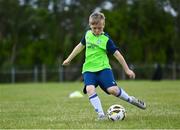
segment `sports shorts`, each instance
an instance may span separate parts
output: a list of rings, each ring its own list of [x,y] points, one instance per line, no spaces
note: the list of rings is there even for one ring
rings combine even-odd
[[[86,86],[89,85],[94,85],[95,87],[100,86],[100,88],[108,94],[110,93],[107,92],[107,88],[114,86],[117,86],[116,82],[114,78],[113,73],[111,69],[105,69],[100,71],[94,72],[84,72],[83,75],[84,87],[83,91],[86,95],[87,91],[86,93]]]

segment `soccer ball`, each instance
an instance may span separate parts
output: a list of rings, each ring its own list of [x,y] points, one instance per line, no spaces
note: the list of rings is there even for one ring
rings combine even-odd
[[[107,109],[107,113],[108,119],[109,119],[113,121],[121,120],[125,120],[124,119],[126,116],[126,112],[125,108],[121,105],[116,104],[111,106],[110,106],[108,110]]]

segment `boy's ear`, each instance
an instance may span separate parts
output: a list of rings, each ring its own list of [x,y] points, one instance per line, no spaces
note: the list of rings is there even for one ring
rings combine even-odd
[[[103,23],[104,27],[105,25],[105,20]]]

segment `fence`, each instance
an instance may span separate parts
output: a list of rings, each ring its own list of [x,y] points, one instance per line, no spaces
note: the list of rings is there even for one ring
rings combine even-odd
[[[14,67],[6,69],[1,69],[0,72],[0,83],[8,83],[27,82],[54,82],[73,81],[82,80],[81,71],[81,66],[77,66],[61,67],[63,66],[57,67],[48,67],[44,65],[43,65],[39,67],[36,66],[32,68]],[[162,65],[160,66],[156,64],[151,64],[153,65],[139,65],[129,66],[135,71],[136,75],[136,79],[147,80],[153,80],[151,79],[158,80],[164,79],[173,80],[180,79],[180,65],[173,64],[169,65]],[[114,65],[113,69],[114,75],[116,80],[125,80],[128,78],[127,77],[124,72],[120,66],[116,67]]]

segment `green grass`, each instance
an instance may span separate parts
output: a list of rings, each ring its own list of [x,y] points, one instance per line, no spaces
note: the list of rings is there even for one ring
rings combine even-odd
[[[95,121],[96,117],[96,114],[93,109],[89,102],[87,95],[82,98],[77,98],[71,99],[67,96],[72,92],[77,90],[81,91],[83,84],[81,83],[58,83],[36,84],[31,83],[27,84],[0,84],[0,128],[3,129],[5,128],[18,129],[22,128],[27,129],[53,129],[51,128],[58,129],[121,129],[125,128],[130,129],[136,128],[137,129],[162,129],[166,128],[169,129],[173,129],[180,128],[180,81],[163,81],[159,82],[145,81],[123,81],[118,83],[118,85],[125,89],[128,93],[146,101],[148,107],[145,111],[137,108],[119,99],[112,96],[107,95],[98,88],[97,92],[102,102],[104,110],[107,110],[110,105],[115,104],[121,104],[126,108],[127,112],[127,116],[124,121],[113,122],[109,120],[103,121]]]

